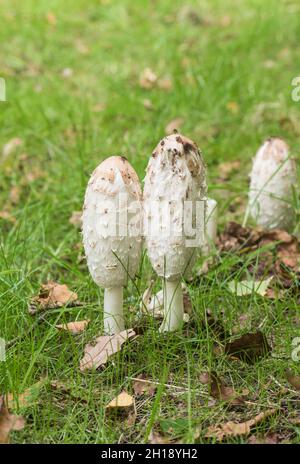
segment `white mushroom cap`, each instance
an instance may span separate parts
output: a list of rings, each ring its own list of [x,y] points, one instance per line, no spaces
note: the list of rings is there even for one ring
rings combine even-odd
[[[294,219],[292,204],[293,192],[293,186],[296,186],[296,165],[294,160],[289,155],[289,147],[282,139],[273,137],[267,140],[259,149],[253,161],[253,165],[250,178],[249,203],[249,210],[251,215],[258,225],[268,228],[278,228],[287,229],[292,226]]]
[[[134,278],[139,266],[142,242],[141,231],[141,205],[142,195],[140,182],[136,173],[125,157],[113,156],[104,161],[96,168],[91,177],[86,192],[82,220],[83,241],[89,270],[94,281],[100,286],[105,288],[125,286],[129,277]]]
[[[149,258],[156,273],[160,276],[171,281],[179,279],[184,275],[188,274],[193,265],[197,255],[196,250],[197,246],[187,246],[186,239],[190,236],[186,233],[182,233],[184,219],[182,215],[182,207],[185,201],[190,201],[193,206],[193,225],[195,225],[196,200],[205,200],[201,206],[205,205],[206,186],[205,165],[198,147],[194,142],[179,134],[173,134],[163,138],[154,151],[149,161],[146,173],[144,188],[144,231]],[[170,233],[170,224],[173,228],[177,227],[181,234]],[[160,208],[160,204],[170,209]]]

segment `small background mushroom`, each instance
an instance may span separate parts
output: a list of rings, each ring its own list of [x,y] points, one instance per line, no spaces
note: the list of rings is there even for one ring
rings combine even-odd
[[[284,141],[279,138],[274,137],[267,140],[259,149],[253,161],[253,165],[250,177],[250,185],[248,211],[251,215],[258,225],[268,228],[278,228],[288,230],[293,227],[295,220],[295,216],[292,202],[293,200],[293,188],[296,187],[296,164],[294,159],[290,157],[288,145]]]

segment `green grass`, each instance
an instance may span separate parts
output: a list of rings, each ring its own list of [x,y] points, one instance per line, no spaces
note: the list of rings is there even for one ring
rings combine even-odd
[[[0,336],[8,341],[21,336],[8,350],[6,363],[0,363],[1,392],[20,392],[47,375],[38,403],[23,411],[27,421],[25,429],[12,435],[12,442],[72,443],[145,442],[152,428],[159,431],[171,419],[172,431],[168,435],[189,443],[194,441],[194,430],[200,427],[198,442],[209,442],[204,437],[208,426],[224,421],[247,419],[270,407],[278,407],[278,413],[257,427],[253,434],[282,433],[290,442],[299,442],[300,430],[289,421],[299,406],[296,392],[281,389],[288,386],[285,376],[286,366],[298,370],[300,365],[291,359],[291,341],[300,332],[294,320],[299,309],[296,296],[291,295],[282,301],[273,301],[254,295],[238,299],[227,290],[228,282],[245,274],[247,260],[236,270],[236,256],[223,257],[222,262],[190,287],[194,310],[191,328],[181,334],[159,335],[154,321],[147,321],[146,333],[127,345],[103,371],[80,373],[79,365],[85,343],[101,332],[102,291],[93,284],[76,245],[81,239],[79,231],[69,223],[70,213],[81,208],[88,178],[95,166],[108,155],[125,154],[142,178],[151,152],[164,133],[165,126],[176,117],[183,117],[182,132],[197,142],[203,151],[208,168],[210,193],[220,202],[220,229],[231,219],[242,221],[245,207],[251,158],[263,140],[273,134],[287,139],[295,156],[299,154],[299,104],[291,100],[291,80],[299,74],[299,51],[300,6],[297,0],[190,1],[190,13],[179,0],[147,1],[65,1],[1,0],[0,57],[0,76],[6,79],[7,102],[0,102],[0,147],[16,136],[24,142],[7,160],[0,159],[0,210],[8,210],[16,219],[15,224],[1,219],[0,276]],[[203,322],[207,308],[223,322],[227,332],[240,334],[260,327],[273,345],[273,355],[250,366],[213,353],[214,336]],[[28,314],[27,303],[41,285],[49,279],[68,284],[84,303],[83,307],[67,308],[51,311],[31,330],[36,318]],[[105,416],[104,405],[123,389],[133,391],[131,378],[143,373],[161,384],[155,395],[137,401],[137,422],[131,427],[121,418]],[[199,374],[213,369],[239,392],[246,388],[253,403],[236,410],[223,402],[211,403],[206,386],[199,383]],[[126,319],[129,327],[137,324],[137,312],[128,312],[129,307],[138,307],[141,294],[149,284],[152,272],[146,260],[136,287],[131,284],[125,293]],[[169,92],[155,87],[149,91],[139,86],[139,76],[148,66],[161,78],[171,78],[173,86]],[[55,323],[91,318],[91,324],[85,333],[76,337],[56,332]],[[241,168],[225,183],[219,182],[218,164],[237,159],[241,161]],[[51,389],[50,380],[60,380],[71,385],[72,394],[62,394]],[[13,186],[21,186],[20,200],[13,206],[8,198]],[[238,327],[238,316],[249,314],[246,328]],[[43,174],[28,183],[28,174],[37,171]],[[247,442],[247,436],[225,440],[234,443]],[[153,111],[144,108],[143,99],[151,99]],[[62,77],[65,68],[74,70],[70,78]],[[236,113],[230,110],[230,101],[239,105]],[[231,212],[238,200],[243,207]]]

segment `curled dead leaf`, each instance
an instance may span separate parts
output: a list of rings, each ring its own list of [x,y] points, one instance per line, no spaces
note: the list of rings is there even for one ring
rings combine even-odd
[[[219,400],[228,402],[233,405],[244,404],[245,398],[238,396],[234,389],[225,385],[221,378],[218,376],[216,372],[210,372],[210,396]]]
[[[139,83],[140,87],[146,89],[150,89],[154,87],[157,81],[157,76],[150,68],[146,68],[141,74],[139,79]]]
[[[288,370],[287,369],[286,374],[287,379],[292,386],[297,390],[300,390],[300,376],[295,374],[290,370]]]
[[[16,218],[13,216],[7,211],[0,211],[0,219],[10,222],[14,224],[16,223]]]
[[[278,411],[274,409],[270,409],[263,412],[254,417],[254,418],[242,423],[238,423],[231,421],[224,423],[218,425],[210,426],[205,436],[207,438],[214,438],[218,441],[222,441],[224,437],[247,435],[250,433],[251,428],[258,424],[268,417],[275,414]]]
[[[106,335],[96,338],[96,343],[93,345],[87,344],[84,350],[84,356],[80,363],[80,370],[83,371],[90,369],[97,368],[105,364],[111,356],[121,350],[122,346],[127,340],[132,339],[136,337],[136,332],[132,329],[128,329],[114,335]]]
[[[64,324],[60,324],[56,325],[56,327],[58,330],[62,330],[67,331],[73,334],[77,334],[83,332],[89,324],[90,320],[83,320],[81,321],[77,321],[71,322]]]
[[[254,362],[260,358],[268,355],[272,350],[272,349],[268,343],[266,336],[262,332],[258,331],[255,333],[248,333],[243,335],[237,339],[232,342],[227,343],[224,350],[226,354],[244,361],[250,363]]]
[[[134,406],[134,398],[129,394],[125,391],[122,391],[121,393],[107,404],[106,409],[119,408],[123,409],[124,408],[129,408]]]
[[[19,394],[9,393],[5,395],[5,399],[7,407],[12,410],[17,409],[24,409],[31,406],[37,402],[38,402],[40,396],[40,392],[42,388],[45,383],[45,379],[44,379],[37,382],[28,388],[23,392]]]
[[[25,421],[22,416],[14,415],[10,413],[5,403],[3,395],[0,399],[0,444],[5,444],[9,443],[9,435],[11,431],[15,431],[22,430],[25,426]]]
[[[10,155],[14,153],[17,148],[23,143],[21,139],[17,137],[15,137],[7,142],[3,147],[2,152],[2,161],[6,160]]]
[[[34,314],[40,310],[50,309],[57,308],[67,305],[68,306],[76,306],[81,304],[78,300],[77,294],[68,289],[67,285],[61,284],[51,281],[46,284],[42,284],[38,295],[32,298],[29,304],[29,313]]]
[[[148,379],[147,378],[145,374],[141,374],[136,378],[134,379],[133,386],[133,390],[136,397],[146,394],[148,396],[152,396],[155,394],[156,386]]]

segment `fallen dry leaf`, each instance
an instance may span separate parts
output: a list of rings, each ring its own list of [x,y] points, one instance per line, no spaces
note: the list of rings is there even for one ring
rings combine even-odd
[[[71,322],[64,324],[60,324],[56,325],[56,327],[57,329],[67,331],[73,334],[77,334],[83,332],[86,328],[90,321],[91,320],[84,320],[80,321]]]
[[[300,377],[299,375],[295,375],[291,370],[287,370],[286,373],[286,375],[287,379],[292,386],[297,390],[300,390]]]
[[[73,211],[71,217],[69,219],[69,223],[70,223],[76,227],[79,228],[81,228],[82,222],[82,211]]]
[[[239,107],[238,103],[234,101],[231,101],[226,104],[226,107],[231,113],[236,114],[239,112]]]
[[[46,19],[48,23],[52,26],[56,26],[57,22],[57,19],[54,13],[50,12],[48,12],[46,16]]]
[[[147,378],[145,374],[141,374],[134,380],[133,385],[133,390],[136,397],[140,396],[144,394],[149,395],[147,396],[152,396],[155,394],[156,386],[149,380]]]
[[[225,15],[221,17],[219,21],[220,26],[225,28],[226,27],[230,26],[232,21],[232,19],[229,15]]]
[[[42,284],[38,295],[32,298],[29,304],[29,313],[34,314],[40,310],[50,309],[57,308],[61,307],[65,305],[70,306],[76,306],[81,304],[78,300],[77,294],[73,292],[68,289],[67,285],[62,285],[52,281],[50,281],[46,284]]]
[[[178,130],[179,130],[182,125],[184,121],[183,118],[179,117],[169,122],[165,128],[165,133],[168,135],[172,134]]]
[[[104,111],[106,108],[106,104],[104,103],[98,102],[100,103],[98,103],[91,108],[91,111],[97,113]],[[74,139],[75,139],[75,134],[73,133],[72,135],[70,132],[71,137]]]
[[[148,441],[149,444],[168,444],[172,443],[168,437],[164,436],[161,434],[152,430],[149,436]]]
[[[248,443],[251,444],[277,444],[280,442],[280,438],[278,434],[276,433],[270,433],[263,436],[259,436],[253,435],[249,437]]]
[[[106,409],[115,408],[121,408],[121,409],[125,408],[129,408],[133,406],[134,406],[134,398],[129,394],[125,391],[122,391],[121,393],[107,404]]]
[[[136,337],[136,332],[132,329],[128,329],[114,335],[104,335],[99,337],[95,339],[96,344],[93,345],[89,344],[85,346],[84,352],[84,356],[80,363],[80,370],[83,371],[94,368],[96,369],[102,365],[104,365],[111,356],[121,350],[122,345],[128,340]]]
[[[243,335],[239,338],[233,341],[226,344],[225,347],[224,352],[229,355],[233,357],[237,358],[249,363],[253,363],[260,358],[265,356],[269,354],[272,350],[265,336],[262,332],[258,331],[255,333],[248,333]]]
[[[21,190],[20,187],[16,186],[15,186],[13,187],[12,187],[9,194],[9,198],[12,204],[17,205],[20,199]]]
[[[45,380],[40,380],[28,388],[23,392],[17,395],[13,394],[14,393],[9,393],[5,395],[6,404],[9,409],[24,409],[31,406],[36,403],[39,399],[41,389],[45,382]]]
[[[243,404],[245,400],[244,398],[238,396],[234,389],[225,385],[224,383],[215,372],[210,372],[210,396],[219,400],[228,402],[233,405]]]
[[[172,80],[168,78],[162,78],[164,79],[159,79],[157,84],[160,89],[166,91],[170,91],[172,88]]]
[[[150,111],[154,110],[153,109],[153,105],[151,101],[152,100],[146,99],[145,100],[144,98],[143,103],[144,108]]]
[[[244,435],[248,435],[252,427],[258,424],[268,417],[275,414],[278,410],[272,409],[271,410],[267,410],[259,414],[252,419],[242,423],[238,423],[231,421],[224,423],[218,425],[210,426],[205,436],[207,438],[214,438],[218,441],[222,441],[224,437]]]
[[[141,74],[139,80],[140,87],[141,87],[145,89],[150,89],[154,87],[157,81],[157,76],[150,68],[146,68]]]
[[[205,384],[203,385],[208,384],[210,383],[210,376],[209,372],[205,372],[200,374],[199,379],[200,383]]]
[[[16,218],[13,216],[7,211],[0,211],[0,219],[2,219],[9,222],[14,223],[12,224],[16,223]]]
[[[64,68],[61,73],[61,74],[64,79],[68,79],[68,78],[72,77],[74,72],[73,69],[68,67],[69,68]]]
[[[237,161],[230,161],[219,164],[218,169],[218,174],[220,179],[223,180],[228,180],[231,174],[234,172],[239,170],[241,164],[240,161],[236,160]]]
[[[2,153],[2,160],[9,158],[7,157],[14,153],[15,150],[23,143],[21,139],[17,137],[15,137],[9,141],[3,146]]]
[[[88,46],[79,38],[75,41],[75,46],[78,52],[84,55],[85,55],[89,54],[90,50]]]
[[[22,185],[26,185],[25,186],[45,176],[45,173],[38,167],[32,167],[32,169],[24,174],[24,176],[22,180]]]
[[[0,444],[5,444],[9,443],[9,435],[11,431],[15,431],[22,430],[25,426],[25,421],[23,417],[15,415],[9,413],[8,409],[4,401],[3,395],[0,399]]]

